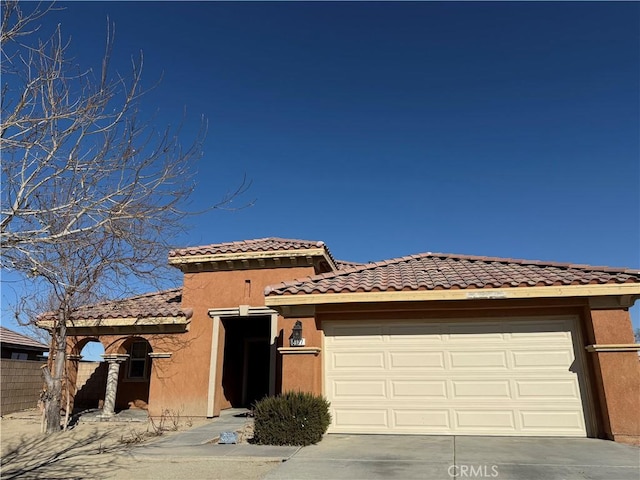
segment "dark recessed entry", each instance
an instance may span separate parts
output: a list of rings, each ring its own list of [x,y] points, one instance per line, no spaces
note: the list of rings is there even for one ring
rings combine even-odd
[[[222,379],[223,395],[233,408],[248,407],[253,403],[267,395],[269,391],[270,341],[270,316],[257,316],[255,317],[244,317],[226,318],[222,320],[222,325],[225,331],[225,342],[223,362],[223,375]]]

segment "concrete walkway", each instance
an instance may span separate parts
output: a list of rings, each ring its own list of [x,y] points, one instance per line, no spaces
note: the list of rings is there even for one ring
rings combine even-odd
[[[533,479],[558,480],[640,480],[640,449],[630,446],[603,440],[583,438],[540,438],[500,437],[353,435],[326,435],[320,444],[303,448],[288,461],[269,473],[264,479],[273,480],[297,478],[301,479],[366,480],[389,479],[439,479],[494,478],[498,480],[529,480]]]
[[[326,435],[319,444],[302,448],[254,445],[243,443],[236,445],[219,445],[217,440],[222,432],[239,432],[253,422],[244,409],[224,410],[220,417],[203,426],[160,439],[150,444],[134,447],[130,454],[142,461],[163,457],[185,460],[226,459],[230,461],[264,461],[281,463],[266,475],[265,480],[304,479],[340,480],[437,479],[494,478],[498,480],[640,480],[640,449],[610,441],[586,438],[508,437],[358,435]]]
[[[246,416],[247,409],[229,409],[221,412],[220,417],[213,419],[208,424],[181,432],[166,438],[162,438],[152,443],[136,447],[131,453],[136,457],[205,457],[209,458],[218,457],[251,457],[256,460],[283,461],[287,460],[297,453],[300,447],[254,445],[245,443],[235,444],[218,444],[217,440],[223,432],[236,432],[241,431],[248,425],[253,424],[253,419]]]

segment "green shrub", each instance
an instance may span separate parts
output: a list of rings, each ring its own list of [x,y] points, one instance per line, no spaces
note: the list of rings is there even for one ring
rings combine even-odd
[[[286,445],[305,446],[319,442],[326,431],[331,421],[331,417],[329,413],[329,402],[321,396],[300,392],[288,392],[274,397],[267,397],[255,403],[254,416],[254,443],[266,445]]]

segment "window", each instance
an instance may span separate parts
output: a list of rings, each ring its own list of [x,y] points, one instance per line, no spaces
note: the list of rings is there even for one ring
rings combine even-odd
[[[28,354],[26,353],[16,352],[12,352],[11,355],[11,359],[20,360],[27,360],[28,358]]]
[[[148,363],[149,344],[145,341],[141,341],[132,343],[130,351],[128,375],[128,378],[133,379],[144,379],[148,378]]]

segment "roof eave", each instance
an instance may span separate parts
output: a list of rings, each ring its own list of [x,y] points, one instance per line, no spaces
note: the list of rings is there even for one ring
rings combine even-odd
[[[40,351],[44,352],[49,350],[49,346],[40,346],[26,345],[9,342],[0,341],[0,343],[3,347],[10,348],[20,349],[34,351]]]
[[[169,264],[178,268],[182,265],[197,263],[220,262],[224,262],[238,260],[249,260],[300,257],[322,257],[331,267],[335,271],[339,270],[331,256],[324,247],[305,249],[276,250],[270,251],[239,252],[220,254],[192,255],[184,256],[169,257]]]
[[[640,298],[640,283],[626,283],[624,284],[602,284],[551,286],[500,288],[423,290],[398,291],[364,292],[302,294],[269,295],[265,297],[265,305],[271,307],[302,305],[311,305],[351,303],[396,302],[455,300],[501,299],[526,299],[541,298],[624,296],[626,307],[632,306],[634,302]]]
[[[176,325],[189,325],[191,315],[182,315],[184,316],[146,317],[120,317],[97,319],[89,319],[73,320],[69,322],[68,329],[79,328],[116,327],[141,326]],[[37,322],[37,326],[41,328],[48,329],[54,328],[54,320],[42,320]]]

